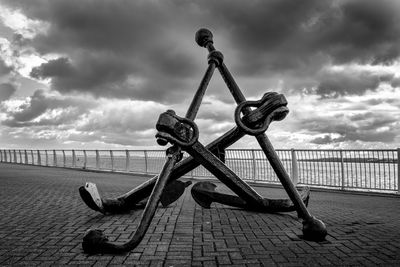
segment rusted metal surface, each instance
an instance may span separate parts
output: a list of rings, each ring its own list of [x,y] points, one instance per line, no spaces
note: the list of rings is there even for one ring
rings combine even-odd
[[[237,196],[229,194],[220,193],[215,190],[217,186],[215,184],[208,181],[198,182],[192,187],[191,192],[192,196],[197,203],[204,208],[209,209],[212,203],[215,202],[222,204],[240,208],[262,212],[274,213],[283,212],[287,212],[296,211],[296,208],[292,202],[288,199],[270,199],[264,198],[264,203],[265,203],[261,209],[254,206],[245,201],[241,198]],[[307,207],[309,201],[310,193],[309,187],[304,187],[299,190],[302,200]]]
[[[266,127],[254,127],[252,131],[255,135],[258,142],[261,147],[280,181],[296,208],[299,215],[303,220],[303,233],[305,237],[310,240],[324,240],[327,233],[326,227],[323,222],[317,219],[310,214],[282,164],[276,152],[268,138],[262,130]],[[254,103],[247,102],[239,87],[236,83],[233,77],[224,63],[217,66],[222,76],[234,99],[238,105],[243,105],[240,111],[245,115],[248,115],[251,111],[250,105]],[[213,44],[213,35],[208,29],[200,29],[196,35],[196,41],[201,47],[205,47],[210,52],[215,51],[216,50]]]
[[[83,238],[82,247],[85,252],[90,254],[101,253],[125,253],[135,248],[143,238],[154,216],[162,195],[169,179],[172,173],[173,168],[182,158],[181,147],[188,147],[197,142],[199,134],[196,124],[193,121],[196,116],[207,88],[208,81],[212,76],[206,74],[195,95],[194,99],[189,107],[185,118],[178,117],[173,110],[169,110],[161,114],[156,125],[158,132],[156,136],[158,144],[168,144],[165,142],[169,142],[173,145],[167,149],[167,154],[166,161],[160,174],[157,179],[144,210],[139,224],[131,239],[127,242],[122,244],[114,243],[110,242],[102,232],[98,230],[89,230]],[[217,64],[217,60],[209,60],[209,65],[213,65]]]
[[[217,178],[234,192],[237,196],[219,193],[215,191],[215,185],[208,183],[202,183],[195,185],[192,189],[193,198],[202,206],[209,209],[211,202],[218,202],[226,205],[264,212],[276,212],[297,211],[298,215],[303,221],[303,234],[305,239],[319,241],[324,240],[327,233],[324,223],[311,215],[307,209],[309,197],[309,189],[305,188],[302,195],[297,191],[276,153],[265,132],[273,121],[283,120],[289,112],[286,99],[283,95],[268,91],[259,101],[247,101],[223,61],[223,54],[215,49],[211,32],[205,29],[201,29],[196,34],[196,42],[209,51],[208,60],[208,67],[189,107],[185,117],[180,117],[172,109],[160,114],[156,127],[157,131],[156,138],[159,145],[172,145],[167,151],[167,159],[160,174],[147,182],[115,200],[102,200],[95,185],[91,184],[80,188],[81,197],[90,208],[104,213],[110,210],[120,210],[132,208],[149,196],[147,203],[138,227],[130,241],[123,244],[116,244],[109,241],[100,230],[89,230],[84,238],[82,245],[85,252],[90,253],[122,253],[133,249],[140,243],[146,232],[155,213],[161,199],[167,205],[177,199],[183,192],[186,186],[182,184],[173,182],[187,172],[201,164]],[[224,149],[245,135],[254,135],[287,193],[290,199],[269,199],[261,196],[224,163]],[[199,142],[199,129],[194,121],[215,68],[219,70],[228,88],[238,105],[235,111],[235,121],[237,126],[206,147]],[[182,163],[178,163],[182,158],[182,149],[192,155]]]
[[[180,147],[174,146],[168,150],[166,162],[154,187],[143,213],[138,227],[132,237],[128,242],[121,244],[110,242],[103,232],[97,229],[88,231],[83,238],[82,247],[85,252],[89,254],[103,253],[125,253],[135,248],[143,238],[153,218],[160,200],[164,188],[171,173],[172,169],[175,164],[181,157]]]

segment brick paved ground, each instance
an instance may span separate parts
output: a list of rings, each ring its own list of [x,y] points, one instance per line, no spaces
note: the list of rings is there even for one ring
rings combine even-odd
[[[385,197],[319,192],[312,192],[310,211],[327,224],[329,232],[327,241],[320,243],[305,241],[298,237],[301,233],[301,224],[294,214],[260,214],[213,204],[213,208],[209,210],[202,209],[193,201],[188,190],[181,199],[167,208],[159,208],[154,219],[142,243],[133,252],[120,256],[100,255],[88,256],[84,254],[81,245],[82,235],[90,228],[98,228],[104,230],[111,240],[125,241],[130,238],[136,227],[142,211],[133,211],[123,215],[105,216],[88,209],[81,201],[78,195],[78,187],[88,181],[96,182],[103,196],[111,197],[123,193],[147,179],[142,177],[128,175],[87,172],[57,168],[51,168],[6,164],[0,164],[0,265],[29,265],[80,265],[97,266],[120,265],[157,266],[302,266],[337,265],[374,266],[378,265],[391,266],[400,265],[400,197]],[[276,197],[284,193],[276,189],[257,187],[257,191],[266,196]]]

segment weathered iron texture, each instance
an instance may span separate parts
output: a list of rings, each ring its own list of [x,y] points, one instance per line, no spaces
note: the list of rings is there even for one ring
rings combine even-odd
[[[185,119],[178,116],[171,110],[161,114],[156,125],[158,132],[156,136],[158,144],[166,144],[167,141],[172,143],[171,147],[167,149],[167,154],[166,161],[159,176],[156,181],[155,185],[143,212],[138,227],[132,237],[128,242],[122,244],[118,244],[110,242],[103,232],[97,229],[87,231],[83,239],[82,247],[85,252],[90,254],[101,253],[125,253],[135,248],[143,238],[154,216],[164,190],[169,179],[172,173],[173,168],[182,158],[181,146],[186,148],[197,142],[199,134],[197,127],[193,121],[196,116],[200,106],[211,75],[207,74],[210,68],[208,68],[201,84],[198,89],[192,102],[188,109]],[[170,128],[171,123],[175,123],[176,126],[171,134]],[[209,59],[209,65],[215,65],[217,61]],[[180,137],[175,139],[174,135]]]
[[[222,53],[214,49],[213,42],[213,37],[210,31],[206,29],[201,29],[196,34],[196,42],[209,51],[207,69],[189,107],[185,117],[179,117],[172,109],[160,114],[156,127],[157,131],[156,138],[159,145],[172,145],[167,151],[167,158],[161,173],[133,190],[115,199],[101,199],[96,186],[90,182],[79,189],[80,194],[85,203],[91,208],[104,213],[121,212],[140,206],[149,197],[141,218],[139,225],[131,240],[123,244],[110,243],[100,230],[89,230],[84,237],[82,245],[85,253],[122,253],[133,249],[140,243],[148,228],[160,201],[165,205],[169,204],[178,199],[183,193],[188,184],[175,180],[201,164],[218,179],[234,192],[237,196],[219,193],[215,191],[215,185],[207,182],[197,183],[192,189],[192,196],[202,207],[209,208],[212,202],[216,202],[249,210],[264,212],[278,212],[297,211],[298,216],[303,220],[303,234],[305,239],[319,241],[324,240],[327,233],[324,223],[311,215],[307,209],[309,198],[309,188],[304,188],[301,195],[292,182],[265,133],[271,122],[283,120],[289,112],[286,99],[282,94],[268,92],[259,101],[247,101],[224,63]],[[290,199],[269,199],[261,196],[224,163],[225,159],[225,149],[246,134],[255,136]],[[230,92],[238,105],[235,111],[235,121],[237,126],[210,144],[206,148],[198,141],[199,129],[194,121],[215,68],[219,70]],[[182,158],[182,149],[192,156],[178,164]]]
[[[254,134],[259,144],[266,156],[289,197],[295,206],[298,214],[303,220],[303,234],[306,239],[318,241],[324,240],[327,234],[326,226],[322,221],[317,219],[310,214],[286,171],[281,162],[276,152],[264,131],[267,127],[264,126],[258,127],[258,125],[251,129],[250,128],[250,133]],[[236,111],[235,114],[243,113],[245,116],[250,114],[251,110],[250,106],[257,103],[248,102],[245,98],[225,64],[223,63],[218,65],[218,69],[232,95],[239,107],[239,111]],[[210,52],[215,51],[216,50],[213,44],[213,35],[208,29],[200,29],[196,34],[196,41],[200,47],[205,47]],[[235,118],[236,121],[240,119],[238,114]]]

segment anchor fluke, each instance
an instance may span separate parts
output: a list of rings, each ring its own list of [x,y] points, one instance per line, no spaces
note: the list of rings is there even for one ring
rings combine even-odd
[[[163,207],[167,207],[168,206],[180,198],[184,192],[186,187],[188,187],[193,182],[189,181],[185,182],[175,180],[175,181],[170,182],[164,189],[163,193],[161,196],[160,201]]]
[[[198,182],[192,187],[191,192],[193,198],[196,202],[198,204],[202,207],[210,210],[210,206],[213,201],[209,196],[209,194],[214,192],[216,187],[217,186],[213,183],[209,182]]]

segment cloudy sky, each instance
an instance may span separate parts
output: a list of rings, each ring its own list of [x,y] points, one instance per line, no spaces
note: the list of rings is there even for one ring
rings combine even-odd
[[[172,108],[183,117],[207,65],[207,52],[193,41],[196,30],[206,27],[214,33],[215,47],[225,55],[225,62],[248,99],[260,99],[265,92],[272,91],[283,93],[288,99],[290,112],[286,119],[272,124],[267,133],[276,148],[395,148],[400,146],[400,0],[318,0],[220,1],[146,0],[141,1],[107,0],[0,0],[0,148],[158,148],[155,141],[155,124],[159,114]],[[235,104],[219,74],[215,72],[196,121],[200,129],[200,141],[208,143],[234,126],[233,115]],[[248,137],[235,144],[235,148],[258,148],[254,138]]]

